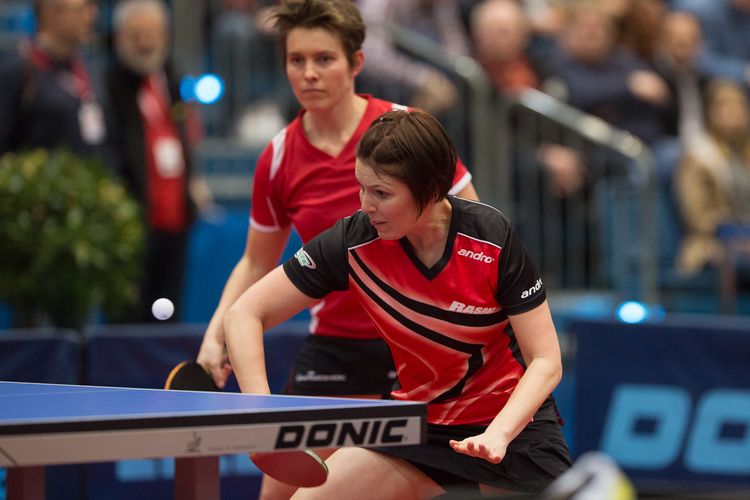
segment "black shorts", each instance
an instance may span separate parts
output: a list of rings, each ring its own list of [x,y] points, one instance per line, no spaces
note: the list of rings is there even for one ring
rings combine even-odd
[[[376,395],[388,396],[396,380],[396,374],[390,351],[385,342],[380,339],[352,339],[337,337],[311,335],[306,338],[298,354],[284,390],[284,394],[321,396]]]
[[[483,432],[487,426],[473,426],[463,425],[451,426],[427,424],[427,442],[423,445],[395,447],[373,448],[379,452],[404,459],[416,467],[447,491],[455,490],[466,491],[478,488],[479,483],[519,492],[539,492],[573,465],[558,421],[544,420],[530,423],[509,445],[504,458],[499,464],[493,464],[485,460],[455,452],[448,444],[450,439],[460,440]]]

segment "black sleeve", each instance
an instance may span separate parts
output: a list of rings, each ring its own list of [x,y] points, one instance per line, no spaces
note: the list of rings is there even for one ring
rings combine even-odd
[[[304,294],[314,298],[321,298],[333,291],[347,290],[348,286],[348,255],[345,234],[348,219],[341,219],[333,226],[311,240],[296,252],[283,266],[285,273],[296,287]]]
[[[510,225],[500,259],[499,266],[499,275],[497,296],[498,302],[508,314],[520,314],[531,310],[542,304],[546,298],[546,292],[540,275],[531,257],[514,228]]]

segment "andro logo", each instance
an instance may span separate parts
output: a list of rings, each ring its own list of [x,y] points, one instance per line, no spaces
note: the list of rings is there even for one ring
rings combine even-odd
[[[542,281],[540,277],[533,286],[526,290],[521,294],[521,298],[524,299],[529,297],[536,293],[540,290],[542,286]]]
[[[396,419],[383,422],[378,420],[353,423],[346,422],[282,425],[279,429],[275,445],[275,449],[292,449],[302,447],[322,447],[352,445],[369,445],[402,443],[405,439],[402,430],[408,423],[408,419]]]
[[[463,303],[457,301],[453,301],[449,307],[449,311],[451,311],[469,314],[491,314],[496,312],[501,309],[498,307],[484,307],[471,305],[467,305]]]
[[[294,255],[294,256],[302,267],[306,267],[312,269],[316,269],[316,265],[312,258],[307,253],[302,247]]]
[[[463,256],[471,259],[483,262],[488,264],[493,263],[495,259],[489,256],[485,256],[483,252],[474,252],[469,250],[463,249],[458,250],[458,256]]]

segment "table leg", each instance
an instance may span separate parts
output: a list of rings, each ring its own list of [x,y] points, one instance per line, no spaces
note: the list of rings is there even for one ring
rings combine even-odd
[[[6,483],[8,500],[43,500],[45,496],[45,481],[44,466],[29,466],[27,467],[11,467],[7,469]]]
[[[215,456],[207,457],[183,458],[175,458],[174,489],[174,500],[220,500],[220,486],[219,457]]]

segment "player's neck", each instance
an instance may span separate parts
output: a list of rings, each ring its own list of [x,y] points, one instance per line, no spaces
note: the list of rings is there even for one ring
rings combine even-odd
[[[367,108],[368,100],[353,94],[350,99],[346,99],[329,109],[323,110],[308,110],[303,116],[303,125],[307,139],[316,147],[334,156],[338,155],[351,138],[358,127]]]
[[[452,207],[447,199],[443,200],[435,204],[430,204],[421,215],[415,226],[413,231],[406,235],[409,242],[420,261],[428,268],[433,266],[443,255],[450,228],[452,212]]]

